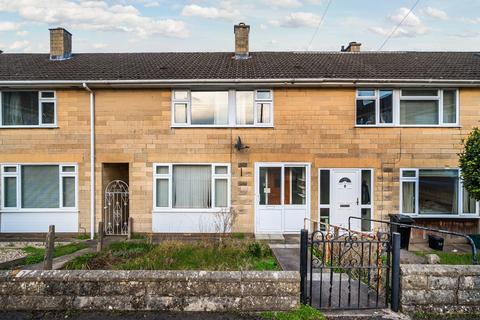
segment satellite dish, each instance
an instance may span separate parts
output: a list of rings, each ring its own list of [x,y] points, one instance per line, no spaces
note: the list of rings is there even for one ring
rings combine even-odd
[[[242,142],[240,137],[238,136],[236,140],[236,144],[235,142],[234,147],[237,151],[240,151],[244,149],[248,149],[250,147],[245,145]]]

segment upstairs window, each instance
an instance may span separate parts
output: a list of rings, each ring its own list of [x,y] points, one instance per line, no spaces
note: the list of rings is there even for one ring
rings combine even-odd
[[[458,93],[456,89],[418,89],[401,89],[397,90],[389,89],[358,89],[356,101],[356,125],[361,126],[447,126],[458,125]]]
[[[273,100],[272,91],[268,89],[262,89],[260,90],[231,90],[213,91],[191,90],[173,90],[172,97],[172,125],[179,127],[218,127],[273,126]]]
[[[2,91],[0,94],[0,107],[1,105],[0,120],[1,126],[6,127],[49,127],[56,125],[56,96],[55,91]]]

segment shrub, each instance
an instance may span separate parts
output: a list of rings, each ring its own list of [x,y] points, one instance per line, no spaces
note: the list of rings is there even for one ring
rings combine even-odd
[[[467,139],[463,141],[464,145],[464,149],[459,155],[459,164],[461,171],[461,177],[465,188],[469,193],[471,197],[478,201],[480,200],[480,128],[474,128],[467,138]]]
[[[259,258],[262,257],[262,245],[258,242],[253,242],[249,244],[247,248],[247,251],[251,256]]]

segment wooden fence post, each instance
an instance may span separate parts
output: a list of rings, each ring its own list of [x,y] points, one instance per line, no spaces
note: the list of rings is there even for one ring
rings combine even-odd
[[[130,217],[128,219],[128,224],[127,239],[130,240],[132,239],[133,225],[133,219],[134,218]]]
[[[45,250],[43,269],[46,270],[52,270],[54,252],[55,238],[55,226],[50,224],[49,229],[49,230],[46,237]]]
[[[98,231],[97,248],[97,252],[101,252],[103,249],[104,228],[103,222],[104,221],[99,221],[98,226]]]

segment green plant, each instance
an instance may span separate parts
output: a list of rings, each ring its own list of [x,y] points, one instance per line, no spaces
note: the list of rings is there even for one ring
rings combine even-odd
[[[231,235],[232,239],[236,239],[241,240],[245,239],[245,234],[240,232],[234,232],[236,233],[231,233]]]
[[[463,141],[463,151],[459,155],[459,166],[461,170],[461,177],[465,188],[468,192],[471,197],[480,202],[480,128],[474,128],[469,135],[466,140]]]
[[[215,270],[219,271],[240,270],[280,270],[279,266],[269,247],[262,243],[252,244],[255,242],[227,239],[220,244],[212,241],[189,243],[174,241],[165,241],[156,245],[145,242],[121,242],[112,244],[100,253],[94,256],[88,256],[82,259],[78,258],[71,263],[66,265],[64,269],[95,269],[144,270]]]
[[[146,242],[120,242],[118,243],[114,243],[110,245],[109,249],[111,253],[114,257],[131,258],[135,257],[148,252],[154,248],[154,245],[150,244]]]
[[[262,256],[262,245],[258,242],[253,242],[249,244],[247,248],[247,251],[251,256],[256,257],[258,258]]]
[[[26,265],[38,263],[42,262],[44,259],[45,249],[41,248],[28,246],[22,249],[27,254],[25,262]],[[73,253],[77,251],[88,247],[85,243],[70,243],[70,244],[58,246],[54,248],[54,257],[57,257]]]
[[[89,261],[96,257],[98,255],[95,253],[88,253],[81,256],[75,258],[68,262],[64,267],[64,268],[68,270],[85,269],[89,269]]]
[[[301,305],[298,309],[290,311],[278,312],[265,312],[261,313],[261,318],[269,320],[326,320],[325,316],[321,312],[314,308],[308,305]]]
[[[444,252],[440,251],[430,252],[425,252],[419,251],[414,253],[417,255],[423,257],[425,257],[426,254],[433,253],[439,256],[440,260],[440,264],[451,265],[471,265],[472,263],[472,255],[469,253],[460,253]]]

